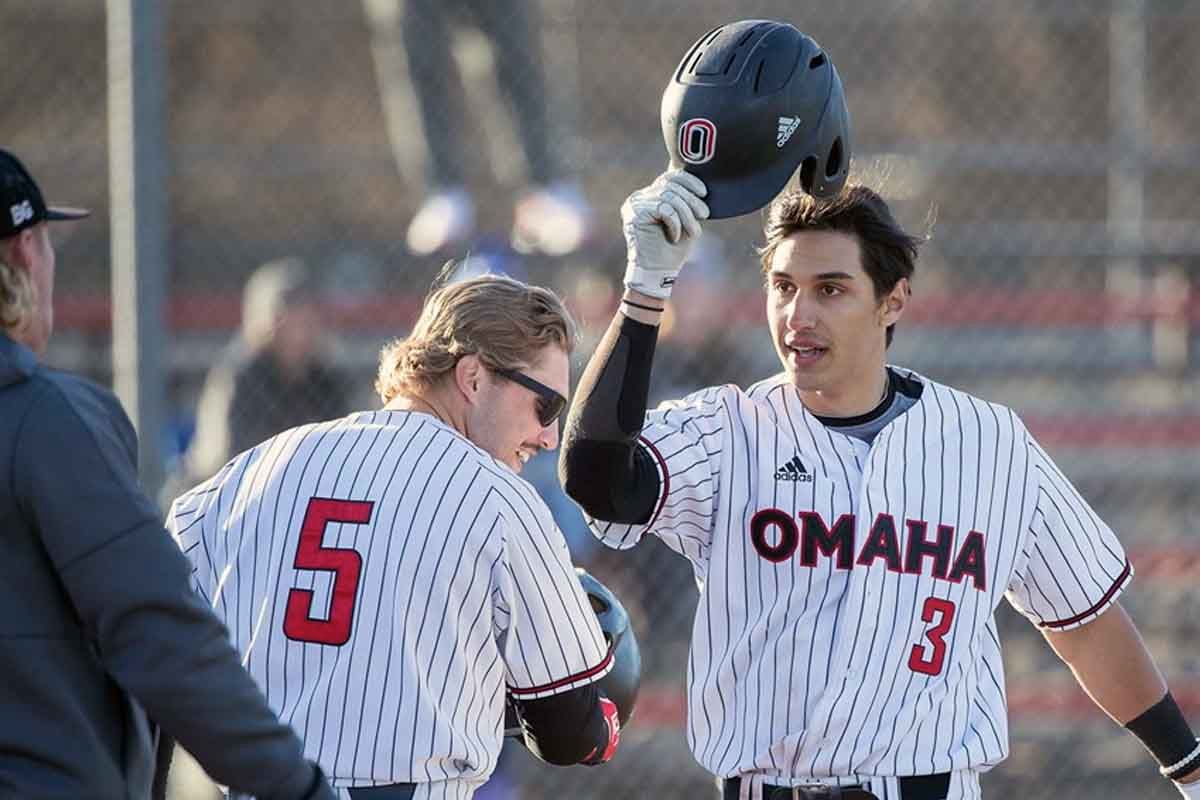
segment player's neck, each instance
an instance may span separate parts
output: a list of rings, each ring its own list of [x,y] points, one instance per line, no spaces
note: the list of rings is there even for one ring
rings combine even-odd
[[[810,413],[820,417],[847,418],[862,416],[874,410],[887,395],[888,383],[888,375],[885,367],[881,366],[878,370],[872,370],[870,377],[866,376],[843,387],[839,386],[811,389],[798,388],[798,393],[803,404]]]
[[[452,415],[448,412],[444,403],[439,402],[438,398],[432,397],[427,398],[415,395],[407,395],[401,394],[392,399],[384,408],[390,410],[404,410],[419,413],[423,413],[432,416],[448,426],[462,432],[461,426],[456,423]]]

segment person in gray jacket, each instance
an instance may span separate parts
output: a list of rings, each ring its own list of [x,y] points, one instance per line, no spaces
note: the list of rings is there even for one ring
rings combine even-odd
[[[56,256],[47,231],[47,221],[83,217],[87,211],[48,207],[32,177],[12,153],[0,150],[0,538],[4,550],[0,571],[0,797],[144,800],[155,792],[155,744],[161,731],[179,741],[217,781],[262,798],[333,798],[333,793],[318,767],[304,760],[297,735],[277,719],[240,663],[223,626],[191,588],[189,563],[163,528],[157,509],[137,484],[135,431],[114,395],[95,384],[39,364],[53,328],[52,298]]]

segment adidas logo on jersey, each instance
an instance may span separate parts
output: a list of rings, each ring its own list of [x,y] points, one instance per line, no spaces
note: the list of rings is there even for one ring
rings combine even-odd
[[[798,482],[812,482],[813,476],[808,473],[798,456],[794,456],[793,458],[778,468],[775,474],[775,480]]]
[[[801,119],[798,117],[790,117],[784,116],[778,118],[777,141],[777,147],[781,148],[784,146],[801,124]]]

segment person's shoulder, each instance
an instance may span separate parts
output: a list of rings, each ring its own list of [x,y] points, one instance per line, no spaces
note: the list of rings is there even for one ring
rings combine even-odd
[[[735,384],[730,383],[712,386],[689,395],[688,403],[708,413],[725,408],[731,416],[744,418],[757,415],[772,402],[772,398],[778,398],[778,394],[792,385],[787,374],[783,372],[758,381],[744,388]]]
[[[757,381],[746,388],[742,394],[753,402],[762,402],[774,394],[792,385],[789,376],[784,372],[780,372],[767,378]]]
[[[678,430],[689,430],[706,435],[712,435],[736,421],[752,418],[756,415],[756,402],[740,387],[734,384],[720,384],[697,390],[677,400],[662,402],[647,415],[647,422],[652,425],[661,425]]]
[[[507,466],[481,450],[476,462],[479,472],[474,487],[485,507],[492,508],[500,516],[510,522],[526,523],[536,520],[541,528],[553,524],[553,517],[545,501],[532,484]]]
[[[467,468],[478,473],[474,487],[485,492],[491,490],[521,495],[532,494],[536,497],[537,493],[533,486],[496,458],[455,429],[436,419],[425,414],[411,412],[419,425],[432,427],[436,446],[449,459],[463,464]]]
[[[541,498],[534,486],[520,475],[514,472],[507,466],[482,450],[478,450],[474,455],[475,463],[479,470],[479,485],[504,497],[511,498],[536,499],[541,503]]]
[[[21,448],[27,448],[32,452],[53,452],[62,458],[69,458],[81,448],[98,451],[108,458],[121,454],[137,463],[137,436],[132,424],[115,395],[108,389],[86,378],[72,373],[41,367],[22,385],[17,407],[0,409],[11,433],[19,438]]]
[[[927,402],[933,402],[946,412],[951,409],[956,410],[959,416],[972,413],[993,419],[997,425],[1006,428],[1011,428],[1023,433],[1025,428],[1018,414],[1010,407],[1002,403],[984,398],[962,389],[935,381],[912,370],[897,368],[892,368],[900,380],[921,385],[920,397]]]
[[[42,367],[30,378],[29,383],[37,398],[30,412],[37,414],[55,415],[69,409],[85,423],[92,424],[126,420],[125,411],[112,391],[85,377],[73,373]]]
[[[487,452],[460,432],[440,420],[419,412],[410,412],[419,425],[428,426],[433,429],[433,436],[439,449],[446,451],[447,455],[479,469],[481,474],[496,470],[503,469],[503,465]]]
[[[734,384],[730,383],[711,386],[695,390],[679,399],[662,403],[659,408],[663,410],[679,410],[691,408],[704,413],[726,404],[736,404],[748,396],[746,391]]]

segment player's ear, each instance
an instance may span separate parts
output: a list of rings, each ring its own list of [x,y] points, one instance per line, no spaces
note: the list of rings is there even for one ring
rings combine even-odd
[[[880,326],[885,328],[894,324],[899,320],[907,306],[910,295],[910,285],[907,278],[900,278],[880,304],[878,311]]]
[[[476,354],[470,354],[459,359],[455,366],[455,383],[464,396],[470,401],[474,402],[479,393],[485,367]]]

